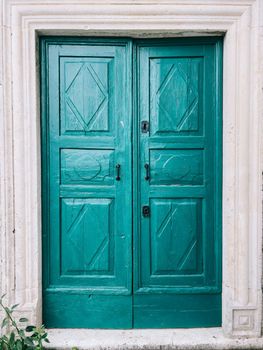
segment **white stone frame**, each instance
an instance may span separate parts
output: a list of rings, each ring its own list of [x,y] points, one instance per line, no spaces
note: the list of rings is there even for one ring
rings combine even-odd
[[[0,289],[7,294],[8,302],[20,304],[19,312],[25,314],[34,322],[41,322],[41,211],[40,124],[39,107],[38,36],[43,34],[56,35],[118,35],[148,37],[183,36],[224,34],[223,121],[223,319],[222,327],[226,336],[260,337],[262,308],[261,293],[262,237],[261,208],[261,155],[262,81],[262,66],[260,62],[262,42],[263,12],[263,0],[139,0],[135,1],[117,0],[3,0],[2,9],[0,79],[0,212],[1,216],[0,257]]]

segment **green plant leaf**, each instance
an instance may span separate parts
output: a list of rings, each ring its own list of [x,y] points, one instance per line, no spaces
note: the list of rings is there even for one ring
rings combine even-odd
[[[48,338],[44,338],[44,341],[48,343],[50,343],[49,339]]]
[[[13,332],[10,333],[9,343],[12,349],[13,344],[14,346],[15,340],[15,333]]]
[[[9,349],[8,345],[4,343],[3,345],[2,343],[2,347],[1,350],[9,350]]]
[[[25,332],[30,332],[34,331],[36,327],[31,325],[30,325],[28,326],[27,326],[25,330],[27,331]]]
[[[3,328],[8,325],[8,318],[4,318],[1,325],[1,328]]]
[[[30,321],[26,318],[23,318],[23,317],[19,319],[19,322],[27,322]]]
[[[23,345],[21,340],[19,338],[16,343],[16,349],[19,350],[23,350]]]
[[[29,346],[32,347],[34,347],[34,343],[31,338],[28,337],[24,339],[24,343]]]
[[[21,338],[24,339],[25,337],[25,333],[23,329],[19,329],[18,333]]]
[[[19,304],[13,304],[15,305],[11,306],[11,310],[13,310],[19,306]]]

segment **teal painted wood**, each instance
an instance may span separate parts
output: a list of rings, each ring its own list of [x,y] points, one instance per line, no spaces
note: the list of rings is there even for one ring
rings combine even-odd
[[[136,112],[139,124],[144,120],[149,121],[149,133],[137,133],[138,144],[136,152],[137,167],[134,178],[138,177],[136,190],[138,204],[134,248],[134,328],[200,327],[221,325],[221,158],[221,130],[222,44],[220,39],[208,39],[186,40],[182,39],[167,41],[138,42],[136,57],[137,78],[134,89],[137,93],[136,102]],[[143,217],[140,209],[145,205],[150,206],[150,217]],[[149,180],[145,180],[145,164],[149,165]]]
[[[132,328],[155,328],[219,326],[221,322],[221,194],[222,76],[222,41],[218,38],[207,38],[133,41],[129,39],[46,38],[42,40],[42,170],[43,206],[43,278],[44,320],[47,327]],[[141,133],[141,122],[145,120],[149,121],[150,129],[148,133]],[[150,217],[142,217],[142,205],[150,205]],[[145,164],[149,164],[150,179],[145,181]],[[120,181],[116,181],[116,164],[120,164]]]
[[[132,324],[132,285],[131,212],[132,206],[130,193],[132,188],[131,165],[131,44],[126,41],[83,40],[47,39],[42,41],[42,47],[43,141],[43,172],[44,216],[43,239],[44,275],[44,321],[47,327],[71,327],[130,328]],[[120,164],[120,181],[116,180],[116,164]]]

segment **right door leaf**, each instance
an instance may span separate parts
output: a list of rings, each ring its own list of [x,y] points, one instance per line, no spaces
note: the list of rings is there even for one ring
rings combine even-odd
[[[221,188],[220,109],[218,109],[218,99],[220,94],[219,73],[220,51],[217,44],[183,45],[179,43],[163,45],[143,45],[138,47],[138,115],[149,123],[149,133],[140,133],[139,159],[138,166],[142,173],[139,184],[141,205],[150,205],[150,217],[141,217],[136,238],[138,252],[135,256],[134,305],[134,327],[182,327],[219,326],[221,322],[221,295],[220,218]],[[149,181],[144,181],[144,163],[149,163]]]

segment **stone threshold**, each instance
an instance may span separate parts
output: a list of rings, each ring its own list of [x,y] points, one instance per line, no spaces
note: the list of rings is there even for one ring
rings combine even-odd
[[[205,350],[216,349],[220,350],[227,349],[263,349],[263,338],[245,338],[231,339],[224,336],[221,328],[197,328],[193,329],[143,329],[121,330],[85,329],[48,329],[50,343],[47,348],[49,349],[68,350],[75,346],[80,350],[133,350],[137,349],[150,350],[180,350],[190,350],[200,349]]]

